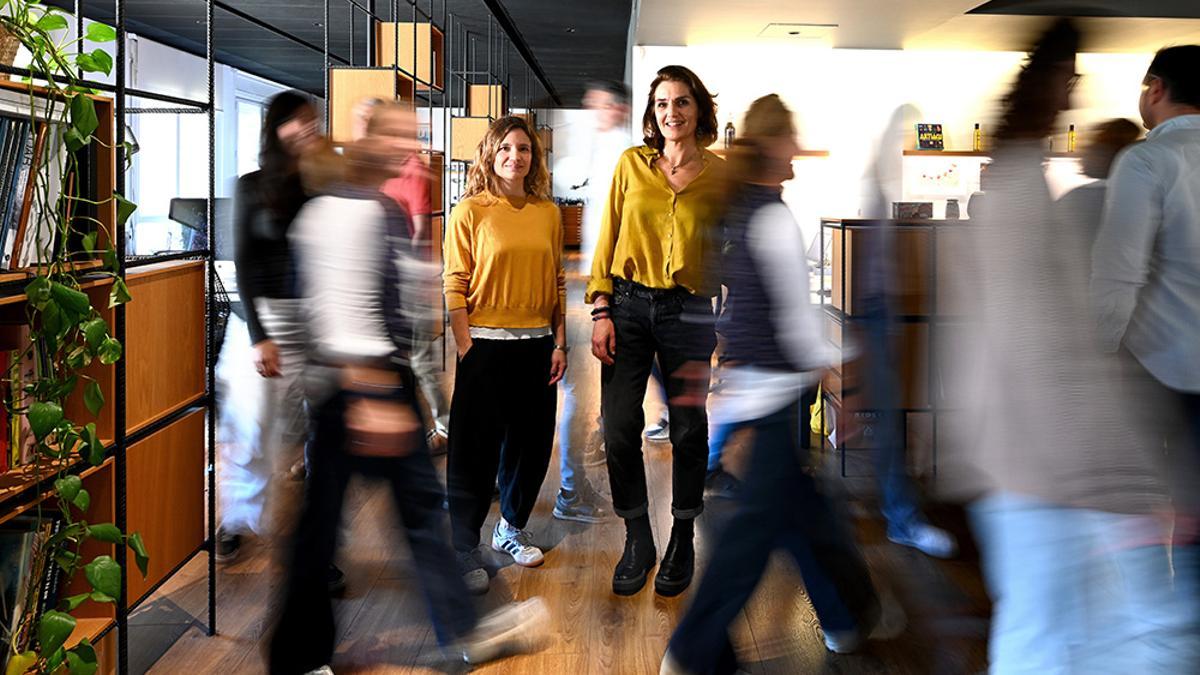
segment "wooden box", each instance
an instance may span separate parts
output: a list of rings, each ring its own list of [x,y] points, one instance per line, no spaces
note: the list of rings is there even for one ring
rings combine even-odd
[[[477,146],[485,136],[491,123],[491,119],[486,117],[467,117],[465,118],[453,118],[451,122],[451,159],[461,161],[474,161]]]
[[[440,91],[444,88],[445,67],[444,54],[444,35],[440,29],[428,23],[418,23],[404,22],[400,23],[382,22],[376,25],[376,66],[396,66],[397,40],[400,58],[398,67],[412,75],[417,82],[416,89],[427,90],[430,82],[433,88]]]
[[[468,115],[472,117],[485,117],[498,118],[504,116],[507,112],[507,99],[504,85],[469,85],[467,103]]]
[[[368,68],[330,67],[329,72],[329,108],[328,131],[330,139],[335,143],[346,143],[352,141],[358,104],[363,100],[375,98],[387,101],[396,100],[411,102],[414,98],[414,87],[412,79],[402,73],[397,74],[392,68]]]

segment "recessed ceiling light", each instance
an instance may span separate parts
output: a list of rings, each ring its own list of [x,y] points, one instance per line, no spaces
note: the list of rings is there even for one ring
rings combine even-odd
[[[759,33],[758,37],[771,39],[804,40],[830,40],[838,24],[774,23],[770,23]]]
[[[576,33],[576,29],[573,27],[568,27],[565,32],[572,34]]]

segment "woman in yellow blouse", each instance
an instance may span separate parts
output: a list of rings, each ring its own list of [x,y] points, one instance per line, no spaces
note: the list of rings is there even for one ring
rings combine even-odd
[[[646,480],[641,448],[641,430],[645,423],[642,404],[653,361],[657,358],[666,377],[673,458],[673,526],[670,541],[654,582],[657,593],[668,596],[680,594],[690,583],[694,566],[693,519],[702,512],[707,453],[707,420],[704,405],[682,404],[685,364],[703,383],[715,343],[711,298],[715,289],[709,278],[707,257],[723,207],[723,161],[705,148],[718,137],[716,108],[712,96],[694,73],[683,66],[667,66],[653,80],[643,118],[644,145],[626,150],[616,167],[585,299],[594,305],[593,353],[602,363],[602,402],[607,460],[615,512],[626,521],[625,551],[613,574],[613,591],[628,596],[642,589],[656,557],[649,521]]]
[[[564,321],[565,275],[562,260],[562,234],[559,210],[549,198],[549,177],[538,138],[521,118],[507,117],[495,121],[478,147],[468,175],[465,197],[451,212],[446,244],[444,291],[459,358],[449,420],[448,485],[453,544],[459,556],[460,571],[472,592],[486,593],[490,581],[476,553],[499,470],[502,518],[492,534],[492,548],[512,556],[517,564],[530,567],[542,564],[543,556],[525,529],[549,464],[554,434],[558,383],[567,368]]]

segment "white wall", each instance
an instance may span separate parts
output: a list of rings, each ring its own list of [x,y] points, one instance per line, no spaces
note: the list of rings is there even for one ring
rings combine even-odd
[[[674,62],[691,68],[718,97],[720,127],[730,119],[739,127],[742,113],[756,97],[777,92],[795,113],[804,147],[831,151],[830,158],[797,160],[797,178],[785,191],[785,197],[800,220],[807,239],[816,235],[820,216],[858,216],[861,207],[862,179],[887,121],[897,107],[908,102],[920,107],[924,121],[944,124],[947,149],[970,150],[974,123],[982,123],[985,135],[990,131],[1000,100],[1025,56],[1009,52],[946,52],[810,49],[790,45],[637,46],[633,48],[633,93],[635,121],[639,116],[656,70]],[[1055,150],[1065,149],[1065,130],[1072,122],[1080,130],[1095,122],[1112,117],[1138,118],[1137,103],[1141,81],[1152,54],[1084,54],[1079,57],[1077,70],[1084,76],[1074,98],[1077,108],[1064,116]],[[978,171],[978,160],[959,166],[966,175]],[[924,163],[944,166],[951,159],[935,158]],[[922,162],[924,158],[909,158],[906,163]],[[961,189],[968,195],[972,186],[964,184]]]

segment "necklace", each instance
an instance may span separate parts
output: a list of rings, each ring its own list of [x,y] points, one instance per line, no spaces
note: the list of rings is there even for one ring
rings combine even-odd
[[[699,156],[699,152],[697,154],[687,158],[677,164],[671,164],[670,160],[663,156],[667,163],[671,165],[670,171],[671,175],[675,175],[678,170],[690,163]]]

